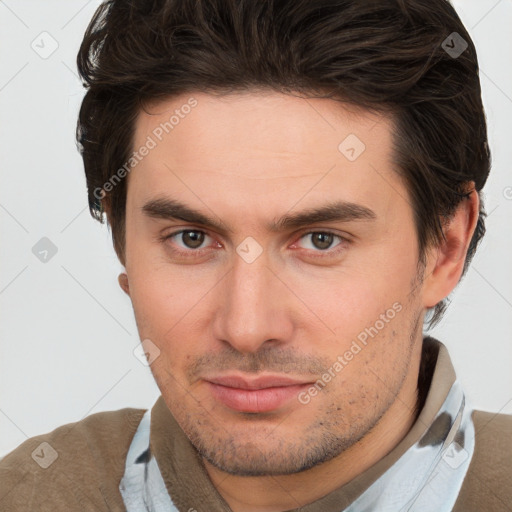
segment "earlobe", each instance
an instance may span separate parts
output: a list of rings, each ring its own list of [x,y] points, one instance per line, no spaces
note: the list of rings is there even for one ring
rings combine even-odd
[[[128,277],[126,273],[120,273],[118,277],[118,281],[120,286],[127,295],[130,296],[129,287]]]
[[[472,190],[468,195],[459,205],[453,216],[443,229],[444,237],[437,248],[430,253],[427,269],[430,269],[425,278],[424,295],[424,308],[431,308],[450,294],[459,282],[463,272],[466,255],[478,220],[480,204],[479,196],[474,187],[475,183],[471,182]]]

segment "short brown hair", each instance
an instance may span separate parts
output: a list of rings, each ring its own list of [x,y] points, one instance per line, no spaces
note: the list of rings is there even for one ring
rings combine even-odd
[[[315,97],[330,97],[373,111],[390,114],[394,122],[394,157],[397,170],[405,180],[414,212],[420,257],[423,262],[426,248],[442,240],[444,223],[468,194],[467,185],[473,181],[478,195],[486,181],[490,168],[486,121],[482,103],[477,56],[472,40],[452,6],[445,0],[109,0],[98,8],[86,31],[77,59],[79,72],[87,89],[80,111],[76,137],[84,160],[90,213],[102,223],[105,210],[117,255],[124,265],[126,180],[122,180],[108,193],[97,194],[131,156],[135,121],[144,102],[167,98],[194,91],[225,94],[262,88],[287,93],[297,92]],[[477,225],[466,257],[464,273],[485,231],[485,212],[482,204]],[[441,301],[433,310],[431,326],[440,319],[447,302]],[[456,42],[463,51],[459,56],[448,51]]]

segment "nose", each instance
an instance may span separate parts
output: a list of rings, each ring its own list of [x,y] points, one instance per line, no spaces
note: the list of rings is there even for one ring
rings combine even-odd
[[[217,339],[229,344],[238,351],[243,353],[256,352],[266,343],[273,343],[282,345],[292,338],[294,324],[293,319],[293,295],[283,282],[268,264],[268,259],[264,253],[250,264],[236,254],[232,268],[216,288],[216,303],[215,316],[213,322],[213,334]]]

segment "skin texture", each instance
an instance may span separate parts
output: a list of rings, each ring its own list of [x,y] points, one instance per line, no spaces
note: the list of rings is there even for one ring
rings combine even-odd
[[[170,411],[201,454],[210,477],[233,511],[282,511],[308,504],[352,479],[388,453],[406,434],[416,418],[417,387],[424,313],[453,290],[460,277],[467,248],[477,220],[478,198],[475,192],[462,204],[446,228],[446,242],[428,251],[425,269],[419,268],[416,232],[407,191],[392,166],[392,120],[327,99],[310,99],[270,92],[254,92],[220,97],[201,93],[187,94],[154,104],[141,112],[136,124],[134,149],[141,147],[154,130],[192,97],[198,102],[129,173],[126,213],[126,274],[120,275],[120,284],[131,298],[141,340],[150,339],[156,355],[150,367]],[[295,397],[273,411],[251,414],[232,409],[215,398],[206,379],[228,374],[242,376],[285,375],[304,383],[314,383],[331,368],[331,379],[306,403]],[[277,232],[269,231],[266,225],[283,216],[341,200],[372,209],[375,218],[318,222]],[[176,219],[154,218],[141,209],[148,201],[165,198],[177,200],[224,224],[226,231]],[[377,331],[338,372],[332,368],[365,330],[373,325]],[[365,144],[365,150],[352,162],[337,148],[352,133]],[[262,253],[249,264],[236,249],[250,236]],[[326,230],[336,236],[325,238]]]

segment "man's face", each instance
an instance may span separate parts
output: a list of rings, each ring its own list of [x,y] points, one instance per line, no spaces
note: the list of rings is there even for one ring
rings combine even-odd
[[[400,397],[405,383],[416,379],[423,309],[418,271],[417,240],[408,193],[391,164],[391,122],[383,117],[355,111],[333,100],[255,93],[217,97],[201,93],[178,96],[141,112],[136,124],[134,151],[145,145],[151,149],[129,174],[126,216],[126,272],[140,336],[154,361],[150,366],[168,407],[200,453],[213,465],[230,473],[250,475],[294,473],[334,458],[367,434]],[[192,209],[215,222],[214,226],[170,216],[168,200]],[[283,221],[331,205],[332,217],[321,215],[294,223]]]

